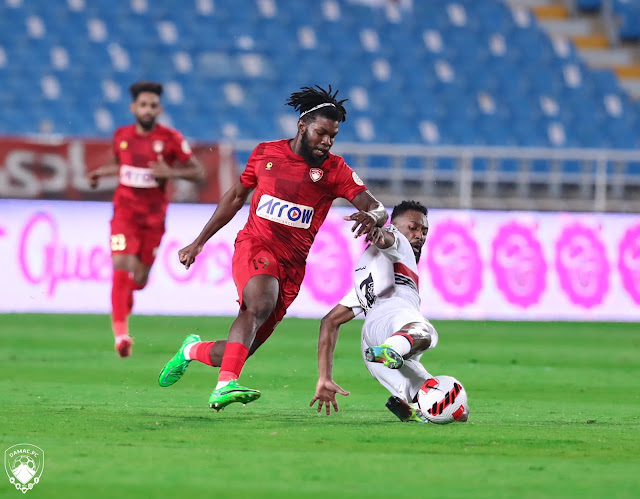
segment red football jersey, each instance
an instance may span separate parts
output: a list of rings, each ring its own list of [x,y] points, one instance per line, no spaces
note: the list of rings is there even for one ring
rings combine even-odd
[[[192,151],[180,132],[171,128],[157,124],[153,130],[147,134],[139,134],[134,124],[117,128],[114,134],[113,141],[113,152],[120,165],[119,176],[119,183],[114,194],[114,203],[131,209],[137,212],[158,213],[165,213],[168,201],[165,189],[167,182],[163,179],[156,180],[151,173],[150,163],[155,162],[160,154],[164,157],[165,162],[171,166],[177,161],[184,162],[192,155]]]
[[[238,233],[238,239],[255,238],[262,240],[286,260],[299,268],[304,267],[309,250],[318,231],[325,219],[334,199],[341,197],[350,201],[358,194],[366,190],[366,186],[354,171],[347,165],[342,157],[330,153],[328,157],[320,167],[310,167],[303,158],[292,151],[288,139],[260,144],[254,149],[240,178],[241,185],[254,189],[247,225]]]

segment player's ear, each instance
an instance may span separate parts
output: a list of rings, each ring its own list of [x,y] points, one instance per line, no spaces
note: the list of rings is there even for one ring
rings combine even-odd
[[[130,103],[130,112],[135,115],[135,110],[136,106],[135,101],[134,101]]]
[[[302,135],[303,134],[305,133],[307,125],[306,124],[303,120],[299,119],[297,124],[298,134]]]

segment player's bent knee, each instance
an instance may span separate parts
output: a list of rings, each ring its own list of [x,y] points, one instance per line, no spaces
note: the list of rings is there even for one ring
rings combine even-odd
[[[438,342],[438,334],[434,327],[427,321],[422,322],[414,322],[407,324],[399,331],[395,334],[400,334],[408,338],[412,345],[411,349],[407,357],[414,355],[435,347]]]

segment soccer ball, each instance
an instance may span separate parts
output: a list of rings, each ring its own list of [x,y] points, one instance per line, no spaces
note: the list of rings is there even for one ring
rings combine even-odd
[[[447,424],[455,421],[462,422],[467,421],[469,410],[467,402],[467,395],[465,389],[459,381],[451,376],[441,375],[426,380],[418,392],[418,404],[425,417],[431,422],[438,424]]]

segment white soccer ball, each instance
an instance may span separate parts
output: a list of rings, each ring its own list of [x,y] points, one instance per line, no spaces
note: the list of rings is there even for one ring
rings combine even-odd
[[[418,392],[418,404],[425,417],[430,421],[437,424],[447,424],[455,421],[462,422],[467,421],[469,410],[466,391],[460,382],[451,376],[442,375],[427,379]]]

